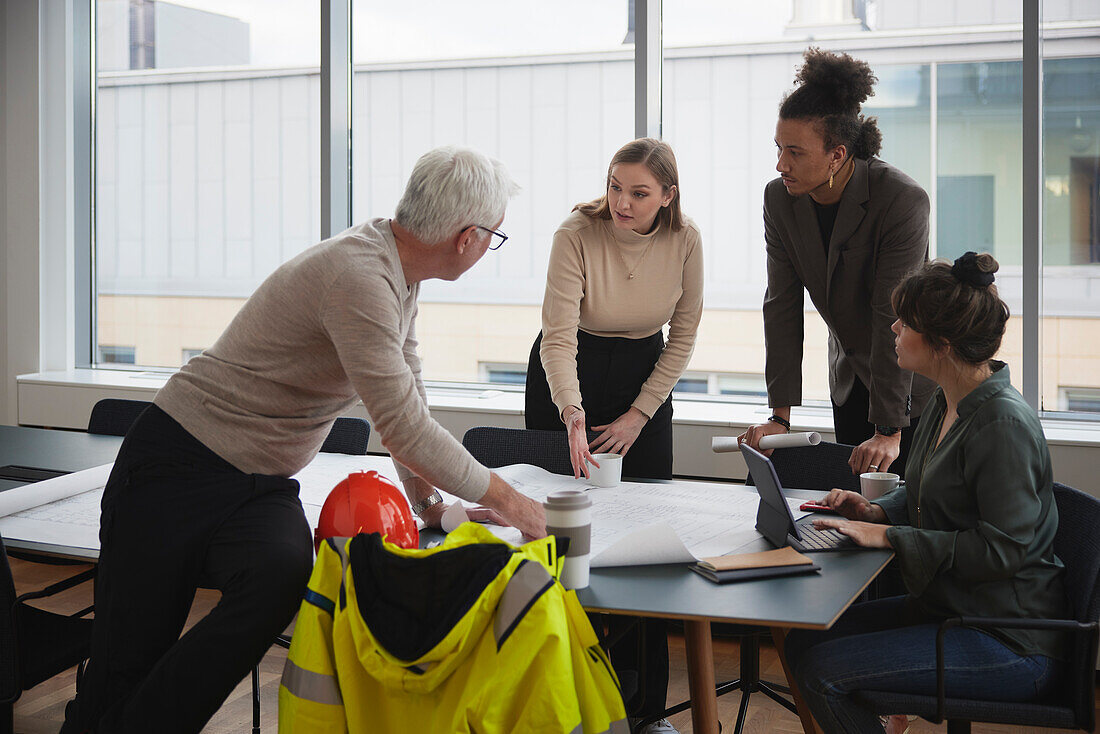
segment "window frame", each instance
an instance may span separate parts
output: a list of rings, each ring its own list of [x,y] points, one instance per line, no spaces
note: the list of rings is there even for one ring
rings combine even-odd
[[[1100,414],[1079,414],[1042,408],[1042,292],[1043,280],[1042,221],[1043,164],[1042,97],[1042,1],[1020,0],[1023,12],[1022,101],[1023,128],[1022,257],[1023,288],[1021,313],[1023,332],[1022,394],[1041,417],[1096,422]],[[73,159],[70,182],[74,203],[74,327],[71,337],[75,368],[117,369],[117,365],[103,366],[96,362],[95,209],[96,0],[73,0],[72,7],[72,131]],[[351,225],[352,162],[352,0],[321,0],[321,204],[322,238]],[[637,0],[634,4],[635,40],[635,135],[662,135],[662,0]],[[732,402],[744,402],[739,398],[726,398]]]

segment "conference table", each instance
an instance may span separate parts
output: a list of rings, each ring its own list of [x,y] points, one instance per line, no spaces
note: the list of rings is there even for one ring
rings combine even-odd
[[[893,556],[889,551],[850,551],[814,554],[814,561],[822,567],[819,573],[721,585],[713,584],[682,565],[668,565],[592,568],[589,587],[578,591],[579,600],[588,611],[632,616],[665,618],[683,621],[694,732],[715,734],[719,731],[710,622],[747,624],[771,629],[789,682],[791,678],[782,649],[783,636],[791,628],[828,629],[881,571]],[[0,425],[0,491],[26,483],[27,469],[72,472],[112,462],[123,439],[75,432]],[[9,547],[93,560],[99,555],[96,542],[45,541],[9,518],[0,518],[0,533]],[[813,734],[816,726],[793,683],[791,687],[804,731]],[[362,456],[363,469],[379,468],[389,457]],[[765,550],[771,547],[762,537],[742,551]],[[788,490],[792,496],[815,497],[822,493]]]

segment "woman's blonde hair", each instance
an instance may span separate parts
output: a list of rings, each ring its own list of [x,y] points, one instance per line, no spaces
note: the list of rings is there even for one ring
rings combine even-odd
[[[658,224],[672,231],[679,231],[683,226],[683,217],[681,213],[677,164],[672,148],[665,142],[646,137],[634,140],[620,148],[609,164],[604,195],[592,201],[578,204],[573,208],[592,218],[610,220],[611,216],[606,191],[611,185],[611,171],[616,165],[624,163],[643,163],[662,186],[664,192],[668,192],[672,187],[676,187],[671,203],[658,209],[657,220]]]

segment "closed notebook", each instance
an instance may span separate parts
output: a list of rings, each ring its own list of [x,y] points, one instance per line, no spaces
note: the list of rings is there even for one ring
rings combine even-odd
[[[818,571],[821,568],[808,557],[788,546],[781,548],[762,552],[730,555],[706,558],[691,566],[692,570],[714,582],[721,583],[804,574]]]

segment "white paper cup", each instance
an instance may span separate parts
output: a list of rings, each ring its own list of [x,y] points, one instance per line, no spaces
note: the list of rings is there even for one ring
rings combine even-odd
[[[597,487],[608,488],[618,486],[621,480],[622,466],[622,455],[614,453],[600,453],[592,455],[595,461],[599,463],[599,467],[589,463],[589,482]]]
[[[860,483],[862,494],[866,499],[871,500],[878,499],[896,487],[899,483],[900,478],[898,474],[887,472],[868,472],[860,475]]]
[[[551,492],[543,503],[547,525],[546,530],[548,534],[561,538],[569,538],[569,545],[562,563],[560,582],[566,589],[579,589],[589,586],[589,573],[592,503],[591,498],[581,489],[568,489]]]

